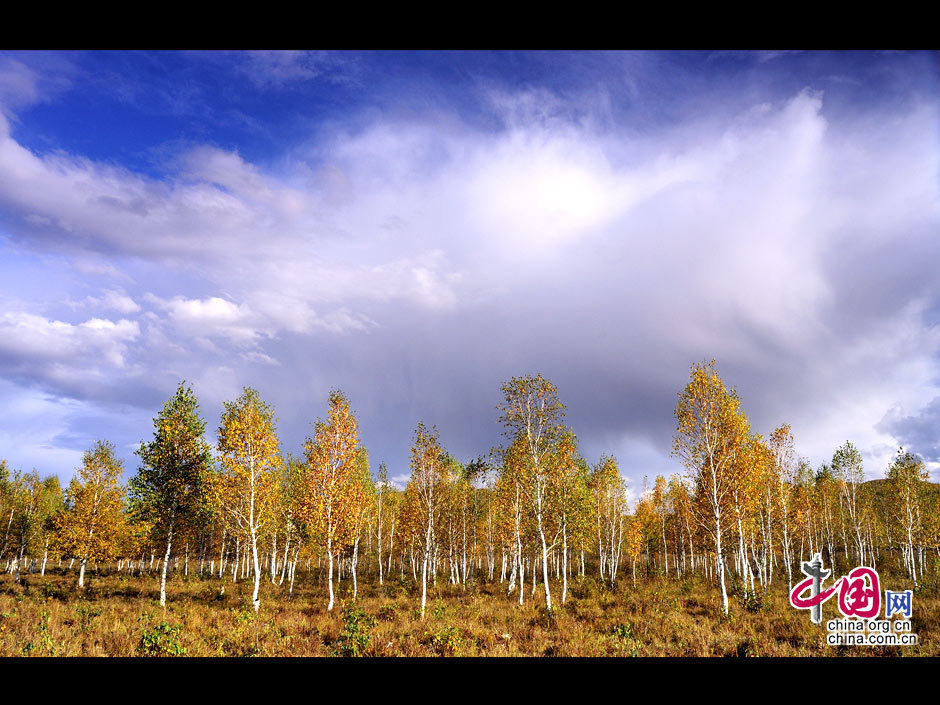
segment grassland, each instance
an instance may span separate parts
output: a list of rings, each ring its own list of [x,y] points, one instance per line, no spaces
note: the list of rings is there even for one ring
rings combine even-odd
[[[360,580],[359,598],[354,604],[344,581],[336,610],[326,611],[325,586],[317,583],[316,576],[299,576],[292,597],[284,588],[265,583],[259,615],[249,608],[251,583],[224,580],[225,592],[220,596],[220,580],[175,575],[168,585],[167,609],[158,607],[158,576],[129,576],[114,572],[91,573],[86,589],[75,588],[75,575],[55,569],[44,576],[28,575],[17,585],[8,574],[0,577],[0,656],[323,656],[346,655],[385,656],[787,656],[940,655],[940,595],[928,590],[914,595],[913,631],[919,635],[919,645],[900,647],[826,646],[824,628],[811,625],[808,613],[789,607],[785,586],[778,583],[764,602],[745,605],[740,596],[732,596],[731,615],[722,616],[718,589],[697,575],[683,578],[645,577],[634,588],[628,578],[613,591],[601,588],[594,577],[572,581],[568,602],[548,617],[538,590],[533,601],[528,588],[524,607],[505,595],[505,585],[478,581],[474,594],[441,581],[430,591],[426,619],[419,619],[419,592],[409,580],[373,584],[370,579]],[[825,605],[824,620],[837,616],[834,600]]]

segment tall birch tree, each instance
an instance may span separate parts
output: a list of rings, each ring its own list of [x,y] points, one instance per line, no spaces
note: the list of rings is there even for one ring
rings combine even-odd
[[[259,612],[261,572],[258,550],[260,537],[272,518],[278,492],[279,472],[281,464],[273,410],[260,397],[256,389],[246,388],[235,401],[225,403],[218,438],[220,469],[214,476],[210,486],[214,505],[222,511],[229,525],[250,551],[254,578],[252,605],[255,611]]]
[[[899,449],[897,456],[887,472],[886,476],[891,489],[890,498],[891,517],[899,530],[905,550],[905,563],[915,588],[918,584],[917,563],[915,559],[915,545],[921,531],[921,520],[925,491],[930,478],[923,460],[910,452]]]
[[[213,466],[211,447],[204,437],[206,423],[199,415],[197,401],[192,389],[181,382],[172,398],[166,402],[154,422],[154,439],[148,444],[141,443],[137,453],[142,462],[137,474],[131,480],[129,490],[131,511],[137,519],[150,523],[165,539],[165,548],[160,584],[160,605],[165,608],[167,572],[175,533],[179,525],[196,524],[205,517],[208,503],[208,492]]]
[[[330,393],[327,421],[317,420],[314,426],[314,436],[306,440],[304,447],[307,469],[303,506],[304,516],[313,533],[326,549],[328,564],[329,610],[333,610],[335,599],[333,581],[335,556],[352,540],[354,529],[354,507],[348,500],[360,491],[360,478],[356,465],[359,457],[358,422],[350,410],[349,401],[339,390]]]
[[[97,441],[92,449],[85,452],[82,465],[68,487],[63,511],[55,517],[53,532],[57,550],[65,557],[78,559],[79,563],[78,588],[83,587],[88,560],[100,561],[112,559],[116,556],[123,534],[128,530],[124,512],[125,492],[120,483],[123,471],[123,461],[116,457],[113,444],[106,441]]]
[[[524,439],[530,462],[523,487],[532,509],[541,550],[542,577],[547,610],[551,612],[552,606],[549,582],[548,555],[555,541],[547,538],[553,510],[550,499],[551,486],[558,480],[559,468],[552,461],[552,449],[562,436],[563,427],[561,423],[565,408],[558,398],[557,389],[550,381],[540,375],[513,378],[502,386],[504,401],[499,407],[501,414],[500,419],[506,427],[508,437]]]
[[[410,484],[416,496],[423,525],[422,556],[422,575],[421,620],[425,618],[428,571],[435,540],[435,524],[442,506],[447,479],[447,465],[444,461],[446,456],[439,442],[439,434],[435,426],[429,430],[423,423],[419,423],[416,429],[411,450],[411,475]]]
[[[717,563],[716,568],[721,590],[723,611],[726,615],[729,609],[725,575],[725,547],[723,539],[728,529],[730,507],[735,480],[735,462],[748,438],[749,429],[737,392],[727,388],[719,376],[714,360],[707,364],[696,364],[692,366],[689,383],[680,394],[675,413],[678,423],[673,445],[673,454],[679,457],[690,474],[698,499],[696,516],[700,525],[708,532],[714,545]]]

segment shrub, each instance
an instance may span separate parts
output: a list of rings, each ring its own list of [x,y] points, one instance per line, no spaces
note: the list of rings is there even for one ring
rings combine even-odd
[[[611,632],[613,636],[619,639],[632,639],[633,637],[630,624],[618,623],[612,628]]]
[[[742,598],[742,604],[747,611],[752,612],[756,612],[767,611],[770,607],[770,601],[766,599],[762,593],[759,592],[755,594],[749,594]]]
[[[172,625],[165,621],[157,623],[149,627],[150,615],[143,615],[139,620],[144,623],[140,640],[136,651],[142,656],[181,656],[186,654],[187,650],[181,644],[179,640],[183,625]]]
[[[618,644],[618,646],[629,648],[629,652],[631,656],[638,656],[641,648],[641,643],[632,633],[632,626],[628,623],[618,623],[612,627],[610,633],[613,638]]]
[[[240,612],[232,611],[237,615],[236,619],[238,626],[247,625],[252,625],[255,621],[257,616],[252,607],[244,606]]]
[[[334,655],[343,656],[361,656],[370,643],[370,632],[376,625],[376,618],[365,612],[357,606],[344,607],[342,614],[343,629],[335,643],[334,650]]]
[[[79,630],[83,632],[87,632],[91,626],[93,619],[101,615],[102,611],[100,607],[94,606],[84,601],[75,606],[75,612],[79,622]]]
[[[437,627],[432,627],[425,633],[426,643],[440,655],[454,654],[464,645],[465,639],[462,631],[458,627],[446,625],[442,625]]]
[[[546,629],[555,629],[557,626],[557,614],[555,609],[549,610],[544,606],[540,606],[536,608],[536,614],[530,623],[534,626],[540,626]]]

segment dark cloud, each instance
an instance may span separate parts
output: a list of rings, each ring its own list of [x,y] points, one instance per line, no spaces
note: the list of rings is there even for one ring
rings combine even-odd
[[[925,406],[919,413],[912,415],[905,415],[898,409],[893,409],[888,412],[878,425],[879,429],[894,436],[903,447],[922,456],[928,461],[940,462],[940,395]]]

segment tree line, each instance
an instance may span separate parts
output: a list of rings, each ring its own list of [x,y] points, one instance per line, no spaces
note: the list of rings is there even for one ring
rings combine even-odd
[[[251,580],[253,609],[259,610],[263,584],[283,585],[292,596],[297,568],[310,579],[324,574],[330,611],[342,580],[350,581],[354,600],[362,572],[382,585],[390,578],[420,586],[420,611],[424,618],[429,584],[442,580],[470,592],[481,582],[501,584],[508,600],[540,600],[548,610],[568,600],[569,581],[592,577],[612,589],[626,569],[634,586],[638,576],[700,574],[719,585],[723,611],[729,610],[729,586],[746,601],[762,599],[776,579],[791,588],[799,576],[799,562],[819,551],[834,569],[886,563],[908,575],[915,587],[940,557],[940,496],[919,456],[901,448],[882,481],[866,482],[861,453],[848,441],[815,471],[798,453],[790,425],[782,424],[765,438],[752,430],[737,392],[724,384],[714,362],[692,365],[689,382],[679,395],[673,451],[686,472],[645,481],[632,506],[616,458],[607,454],[592,466],[582,455],[555,386],[541,375],[514,378],[503,385],[499,412],[505,436],[501,445],[466,463],[446,452],[436,427],[418,423],[412,439],[409,480],[404,490],[394,487],[382,462],[374,476],[348,398],[339,390],[329,394],[327,417],[316,422],[299,455],[281,452],[274,410],[251,388],[224,406],[214,448],[205,438],[206,427],[192,389],[182,382],[154,420],[153,438],[138,447],[139,467],[125,487],[122,462],[108,441],[95,442],[64,492],[57,477],[14,471],[0,462],[0,559],[17,583],[25,572],[45,574],[49,560],[76,572],[76,587],[84,587],[87,567],[105,564],[122,573],[159,576],[160,603],[165,606],[167,580],[176,572],[216,577],[223,593],[227,581]]]

